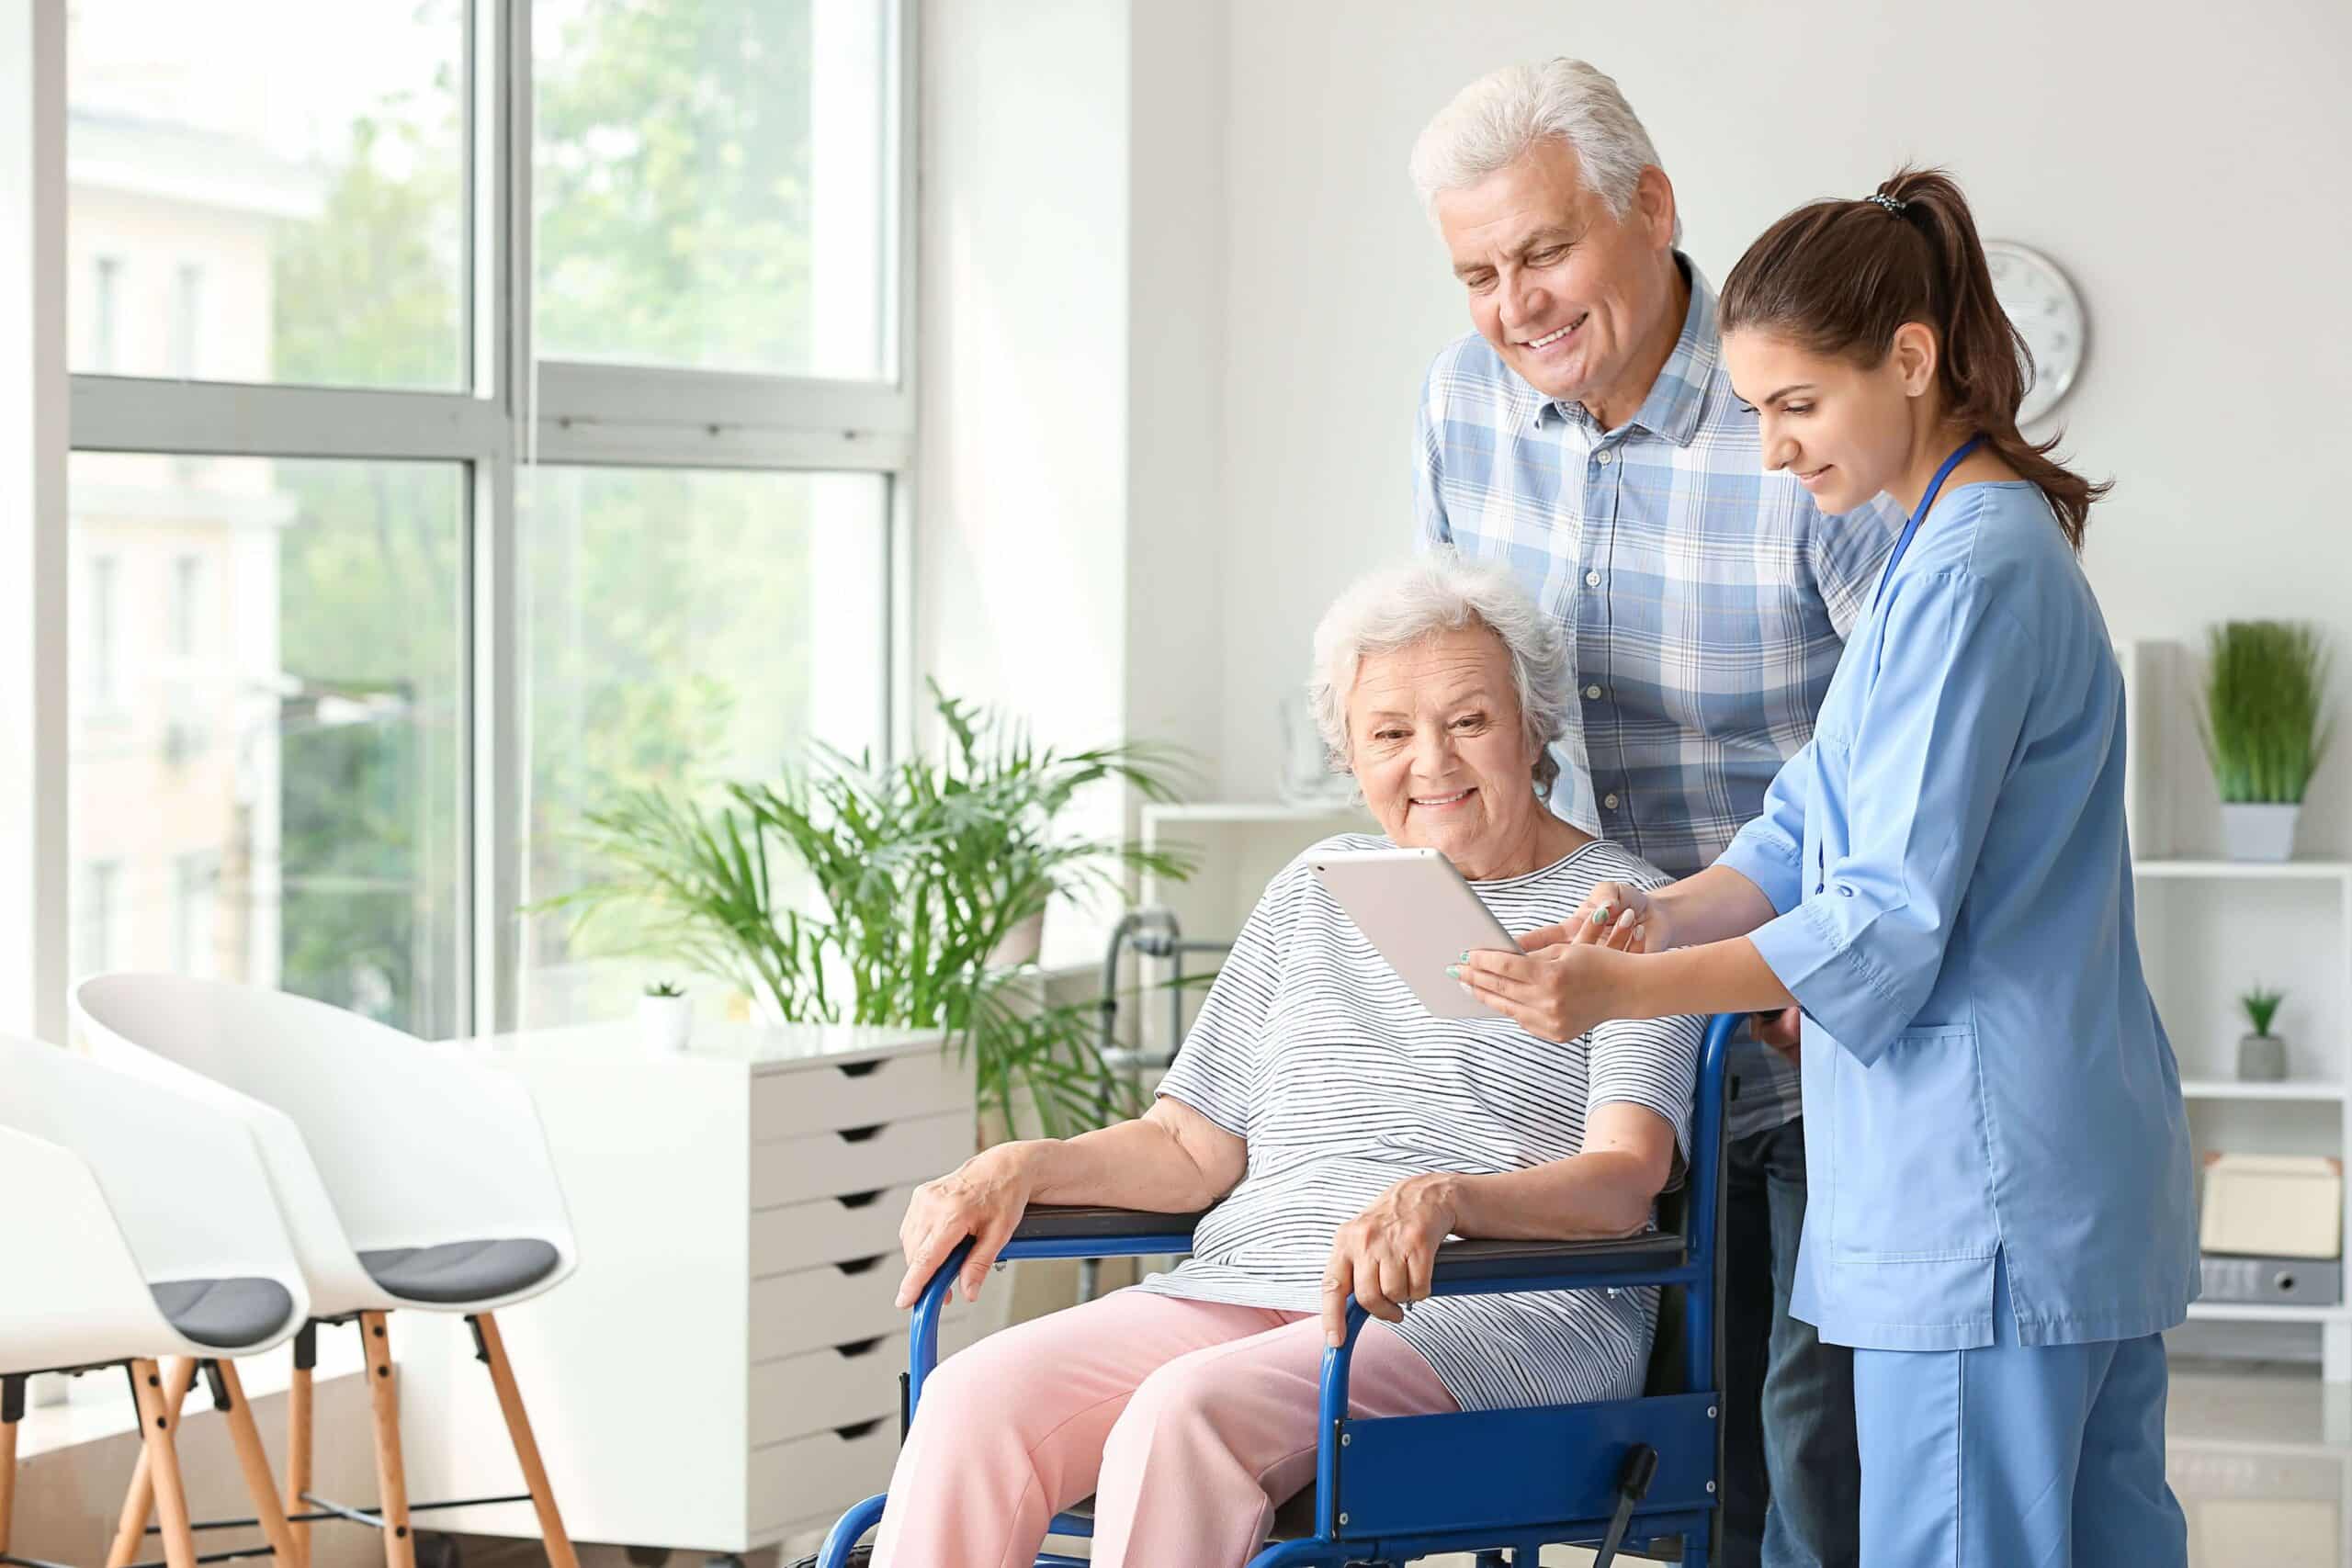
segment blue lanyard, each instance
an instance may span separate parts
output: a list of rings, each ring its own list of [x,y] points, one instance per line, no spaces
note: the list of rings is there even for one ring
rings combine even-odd
[[[1873,604],[1883,595],[1886,586],[1920,525],[1936,502],[1941,487],[1954,468],[1983,443],[1984,437],[1979,434],[1972,437],[1949,456],[1936,471],[1916,512],[1908,518],[1887,561]]]

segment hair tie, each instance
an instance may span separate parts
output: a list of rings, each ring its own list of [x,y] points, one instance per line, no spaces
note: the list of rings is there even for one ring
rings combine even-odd
[[[1905,214],[1909,204],[1904,200],[1881,192],[1872,194],[1862,199],[1880,206],[1887,212],[1899,217]]]

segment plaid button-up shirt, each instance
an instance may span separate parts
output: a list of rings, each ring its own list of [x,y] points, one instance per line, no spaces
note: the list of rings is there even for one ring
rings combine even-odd
[[[1887,502],[1839,518],[1822,515],[1792,476],[1762,471],[1758,420],[1739,405],[1721,360],[1713,289],[1681,258],[1690,299],[1679,339],[1637,413],[1620,428],[1604,432],[1579,403],[1550,400],[1522,379],[1475,332],[1446,348],[1430,367],[1418,414],[1417,543],[1504,564],[1568,633],[1582,719],[1556,745],[1563,771],[1553,806],[1574,824],[1622,844],[1671,876],[1689,876],[1713,862],[1760,807],[1772,777],[1807,741],[1849,630],[1864,613],[1900,520]],[[1801,1111],[1797,1072],[1780,1054],[1751,1041],[1735,1048],[1733,1065],[1742,1082],[1730,1129],[1736,1137],[1781,1124]]]

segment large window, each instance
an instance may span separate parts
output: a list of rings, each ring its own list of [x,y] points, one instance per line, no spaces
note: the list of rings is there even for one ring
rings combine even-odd
[[[153,966],[280,986],[436,1036],[625,1011],[635,969],[573,953],[561,922],[524,909],[598,873],[571,846],[578,814],[623,789],[764,776],[808,741],[885,750],[894,714],[892,604],[912,430],[906,337],[904,12],[900,0],[77,0],[68,38],[68,354],[75,375],[67,587],[71,876],[57,900],[74,972]]]

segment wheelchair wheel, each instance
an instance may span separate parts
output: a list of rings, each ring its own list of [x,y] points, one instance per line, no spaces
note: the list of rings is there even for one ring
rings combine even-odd
[[[852,1548],[845,1561],[844,1568],[870,1568],[872,1551],[871,1543],[861,1543]],[[815,1553],[797,1561],[788,1568],[816,1568],[819,1559]]]

